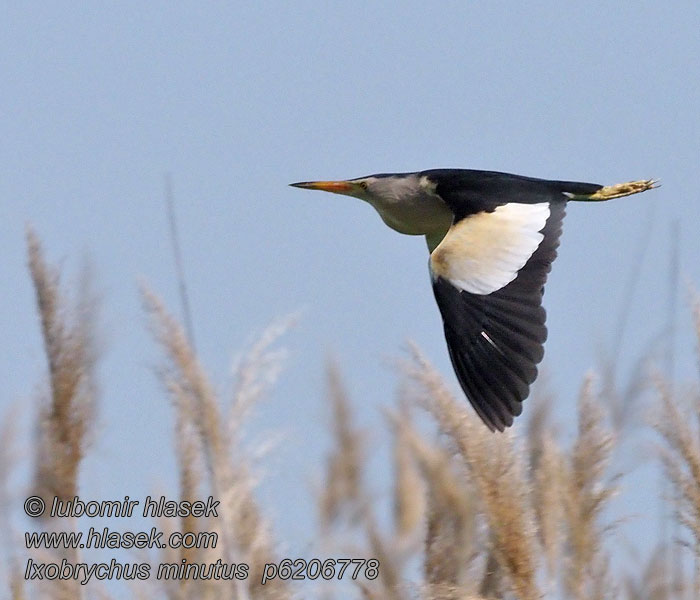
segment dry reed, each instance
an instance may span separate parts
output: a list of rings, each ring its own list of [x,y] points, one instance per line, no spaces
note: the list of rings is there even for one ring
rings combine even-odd
[[[568,557],[565,575],[565,588],[570,598],[578,599],[598,597],[596,590],[601,585],[607,586],[608,590],[612,589],[611,582],[607,581],[607,559],[603,552],[602,529],[600,523],[601,514],[615,491],[614,485],[604,482],[613,447],[613,436],[604,429],[602,409],[594,398],[592,376],[588,376],[582,387],[579,399],[578,417],[579,421],[578,436],[566,466],[563,500],[565,522],[567,531]]]
[[[661,456],[667,475],[673,486],[672,500],[675,504],[677,520],[694,541],[688,544],[694,554],[695,573],[693,580],[693,598],[700,597],[700,531],[700,428],[698,424],[700,417],[700,399],[696,396],[694,404],[689,411],[686,406],[684,411],[673,398],[669,387],[663,379],[657,376],[656,383],[662,406],[662,414],[657,418],[656,427],[668,446],[661,449]]]
[[[78,478],[80,466],[90,441],[97,403],[97,390],[95,371],[98,355],[95,330],[98,303],[91,289],[90,273],[85,269],[79,287],[79,297],[72,302],[62,293],[58,272],[45,261],[39,240],[31,227],[26,228],[26,238],[29,268],[35,292],[45,354],[48,366],[48,393],[42,394],[36,430],[34,480],[30,491],[33,495],[40,496],[48,507],[54,497],[64,501],[72,500],[78,493]],[[45,594],[50,587],[53,597],[74,599],[83,598],[83,590],[77,582],[70,580],[44,584]],[[54,558],[78,562],[78,548],[66,548],[53,551]],[[57,524],[46,510],[41,517],[48,529],[53,529]],[[71,519],[68,526],[74,530],[75,522]]]
[[[343,515],[350,523],[360,518],[365,508],[363,504],[365,500],[362,481],[364,456],[362,445],[363,435],[355,426],[352,420],[350,402],[336,363],[329,360],[327,367],[327,396],[332,408],[332,431],[335,444],[332,452],[328,455],[323,487],[318,499],[321,526],[325,529],[338,522]]]
[[[83,295],[76,307],[70,307],[67,300],[61,296],[58,273],[46,263],[39,240],[33,230],[28,227],[26,232],[29,267],[34,285],[49,376],[49,398],[42,406],[38,424],[37,454],[34,491],[44,499],[56,496],[66,501],[77,494],[79,467],[89,440],[89,429],[93,421],[96,405],[96,390],[94,374],[97,353],[94,341],[95,305],[87,286],[83,286]]]
[[[498,566],[508,577],[510,591],[523,600],[528,600],[540,597],[536,577],[538,558],[535,551],[536,535],[529,497],[530,491],[521,455],[515,448],[511,432],[494,437],[469,411],[465,404],[457,401],[447,389],[436,371],[416,348],[412,346],[413,366],[407,369],[420,394],[416,400],[432,414],[442,432],[449,436],[460,456],[473,482],[489,531],[489,548]]]
[[[250,564],[249,580],[224,584],[204,581],[146,582],[132,585],[133,598],[276,600],[299,598],[398,600],[533,600],[538,598],[680,600],[700,596],[700,573],[684,588],[667,586],[663,553],[655,553],[635,576],[617,576],[609,570],[610,544],[606,508],[615,490],[616,478],[610,474],[615,441],[589,376],[579,396],[578,433],[570,449],[564,448],[548,415],[547,403],[529,404],[531,417],[523,439],[512,433],[492,434],[475,418],[462,398],[455,398],[434,368],[415,347],[405,366],[397,409],[387,409],[394,480],[385,493],[366,481],[367,435],[354,424],[352,404],[335,363],[328,363],[328,402],[331,407],[333,440],[315,509],[319,517],[319,552],[351,551],[354,556],[380,559],[379,578],[298,588],[279,580],[259,585],[261,565],[278,559],[276,537],[256,496],[257,467],[243,439],[251,411],[274,384],[285,356],[274,345],[291,323],[285,319],[271,326],[237,362],[232,402],[223,403],[180,326],[155,294],[144,288],[143,296],[151,328],[165,358],[158,374],[175,411],[174,454],[178,469],[179,498],[192,500],[211,494],[221,501],[220,518],[206,521],[185,517],[177,526],[158,523],[162,530],[217,531],[221,542],[216,549],[165,550],[149,559],[167,562],[208,563],[220,556],[224,561]],[[40,414],[35,482],[32,488],[45,497],[69,498],[77,493],[81,461],[88,447],[96,405],[94,323],[95,303],[87,293],[75,306],[65,301],[57,272],[46,263],[36,234],[27,229],[29,266],[35,289],[48,370],[48,394]],[[677,504],[677,518],[693,541],[683,549],[700,565],[700,436],[697,426],[700,413],[697,391],[688,398],[674,397],[659,376],[655,381],[662,412],[656,426],[666,446],[661,455]],[[110,598],[108,589],[91,584],[80,590],[70,585],[26,586],[15,554],[8,553],[10,598]],[[14,458],[5,452],[0,458],[0,491],[4,490]],[[700,346],[700,303],[696,297],[692,310]],[[379,504],[392,507],[389,519],[379,518]],[[641,394],[641,387],[633,387],[624,399]]]
[[[150,315],[154,334],[168,359],[160,375],[178,414],[178,434],[186,433],[191,428],[197,432],[212,495],[221,501],[221,524],[218,528],[224,543],[217,548],[227,563],[245,563],[249,565],[251,576],[246,580],[248,585],[237,584],[239,594],[247,594],[253,599],[282,600],[290,597],[285,582],[277,578],[261,586],[260,579],[264,564],[275,559],[274,545],[269,529],[254,494],[255,480],[250,468],[250,460],[240,442],[240,428],[253,403],[259,399],[267,384],[271,383],[269,357],[265,351],[289,325],[277,325],[265,333],[237,369],[237,383],[229,419],[224,419],[218,399],[204,371],[187,340],[183,329],[167,311],[156,295],[144,288],[143,293],[146,308]],[[192,439],[181,444],[180,457],[187,456],[186,462],[181,465],[181,489],[191,494],[197,479],[191,469],[196,463],[196,447]],[[218,597],[228,598],[232,590],[222,591]]]

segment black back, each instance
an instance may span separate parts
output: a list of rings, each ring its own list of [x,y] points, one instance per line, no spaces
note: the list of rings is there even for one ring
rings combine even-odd
[[[497,206],[511,202],[526,203],[556,202],[561,200],[564,193],[576,195],[592,194],[603,187],[598,184],[575,182],[546,180],[499,172],[462,169],[436,169],[420,172],[436,185],[436,192],[455,214],[455,221],[482,211],[493,211]]]

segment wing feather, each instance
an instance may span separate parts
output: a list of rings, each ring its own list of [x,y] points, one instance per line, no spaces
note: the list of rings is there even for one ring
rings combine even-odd
[[[447,276],[458,268],[440,260],[430,262],[434,293],[442,316],[449,354],[460,384],[472,405],[483,421],[492,429],[502,430],[512,424],[513,418],[521,413],[523,400],[528,396],[530,386],[537,376],[537,365],[542,360],[547,332],[545,324],[546,313],[542,305],[544,286],[558,247],[566,201],[548,202],[547,217],[540,230],[541,240],[511,281],[489,293],[476,293],[462,288],[459,280],[453,281]],[[444,244],[451,248],[449,261],[460,261],[459,246],[465,247],[473,256],[474,249],[468,249],[469,236],[460,235],[459,244],[449,239],[458,223],[450,231],[435,252]]]
[[[496,207],[490,211],[485,210],[468,216],[454,223],[444,238],[431,254],[431,268],[433,273],[447,279],[458,288],[476,294],[489,294],[503,287],[513,280],[541,243],[543,236],[541,232],[550,213],[549,202],[529,204],[510,202]]]

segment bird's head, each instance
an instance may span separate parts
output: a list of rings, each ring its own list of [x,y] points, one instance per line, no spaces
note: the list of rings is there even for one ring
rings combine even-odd
[[[426,184],[414,173],[401,174],[385,174],[373,175],[349,180],[333,181],[324,181],[302,182],[289,184],[294,187],[324,191],[356,197],[376,206],[386,203],[400,202],[402,199],[413,196]]]

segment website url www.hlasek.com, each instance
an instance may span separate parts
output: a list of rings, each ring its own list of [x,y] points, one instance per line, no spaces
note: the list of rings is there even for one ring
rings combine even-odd
[[[34,549],[42,548],[51,549],[106,548],[113,549],[178,548],[216,548],[218,541],[218,534],[214,532],[172,532],[164,541],[164,532],[154,527],[148,532],[124,532],[110,531],[108,527],[98,530],[91,527],[86,536],[81,532],[25,532],[25,543],[27,548]]]

